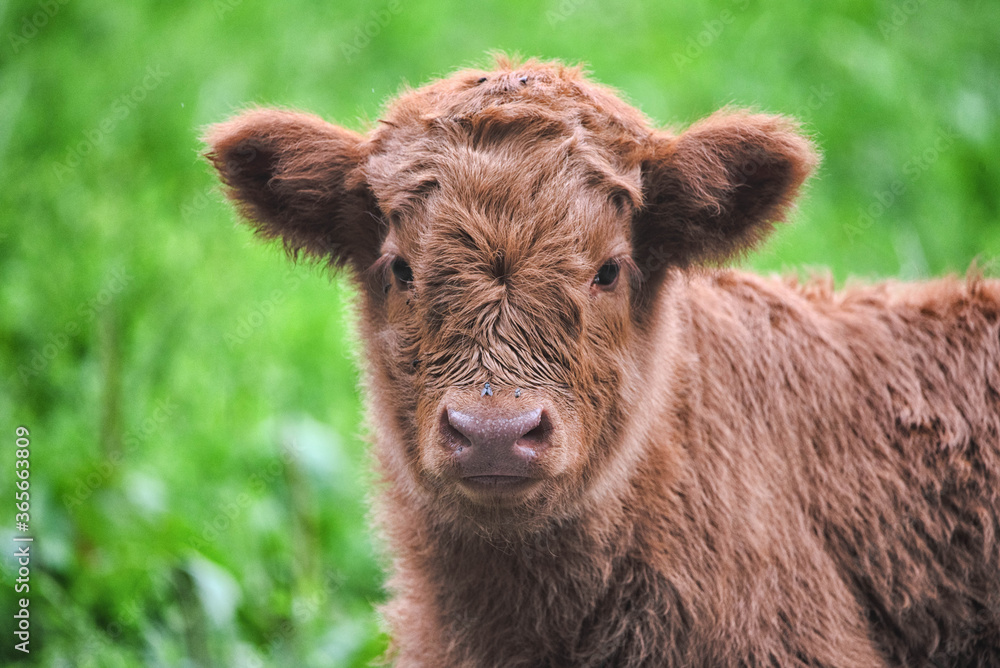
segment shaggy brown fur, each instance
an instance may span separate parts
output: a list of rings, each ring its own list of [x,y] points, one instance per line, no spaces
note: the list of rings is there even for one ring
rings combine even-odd
[[[639,113],[571,67],[501,60],[494,71],[466,71],[402,95],[364,137],[299,113],[258,109],[210,129],[210,157],[241,211],[263,236],[281,238],[288,249],[351,267],[361,287],[369,413],[383,483],[376,512],[392,553],[391,600],[383,609],[394,639],[390,657],[399,666],[535,667],[588,666],[999,666],[1000,649],[1000,281],[976,279],[856,287],[836,294],[820,282],[802,286],[701,266],[748,249],[782,219],[817,157],[789,118],[723,111],[679,134],[653,129]]]

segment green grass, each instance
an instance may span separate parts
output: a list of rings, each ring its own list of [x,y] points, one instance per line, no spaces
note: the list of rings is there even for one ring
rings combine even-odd
[[[361,6],[321,2],[90,3],[57,1],[0,3],[0,424],[4,425],[2,496],[12,498],[14,427],[25,424],[32,432],[31,660],[45,666],[221,665],[364,666],[386,646],[373,606],[383,599],[382,573],[366,517],[367,472],[347,282],[312,267],[287,265],[278,249],[255,243],[224,202],[200,154],[200,129],[254,103],[308,109],[354,129],[365,129],[403,83],[416,85],[461,66],[484,62],[490,49],[587,63],[595,78],[618,88],[657,122],[681,127],[727,104],[797,115],[821,145],[825,160],[794,220],[746,265],[765,272],[829,267],[836,278],[923,277],[993,263],[1000,254],[1000,4],[993,2],[771,2],[633,3],[611,10],[597,1],[380,3]],[[8,505],[1,525],[4,635],[0,662],[26,659],[12,648],[13,508]]]

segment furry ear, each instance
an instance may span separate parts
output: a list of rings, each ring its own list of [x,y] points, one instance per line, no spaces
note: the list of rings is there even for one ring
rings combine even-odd
[[[301,253],[339,265],[349,264],[360,273],[375,261],[379,242],[379,227],[377,209],[360,169],[363,156],[363,136],[335,126],[311,115],[277,110],[260,109],[247,112],[226,122],[210,127],[204,139],[209,148],[205,156],[217,170],[230,198],[261,237],[281,238],[287,251],[295,258]]]
[[[783,220],[801,185],[818,162],[818,157],[810,142],[800,134],[795,121],[777,116],[720,112],[697,123],[679,136],[656,133],[643,167],[644,206],[634,222],[633,241],[637,263],[645,275],[658,272],[667,266],[724,260],[762,240],[772,230],[772,223]]]

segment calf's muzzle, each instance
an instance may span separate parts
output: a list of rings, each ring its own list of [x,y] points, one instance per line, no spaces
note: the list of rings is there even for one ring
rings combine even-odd
[[[442,430],[445,446],[450,449],[460,475],[465,482],[482,485],[496,485],[522,483],[533,477],[533,464],[548,445],[551,423],[543,408],[511,411],[487,405],[447,409],[442,416]]]

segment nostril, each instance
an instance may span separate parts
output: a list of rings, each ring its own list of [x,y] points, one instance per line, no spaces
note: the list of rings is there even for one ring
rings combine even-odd
[[[441,432],[448,447],[458,454],[471,445],[470,439],[453,426],[450,421],[450,411],[441,415],[440,426]]]
[[[540,416],[539,423],[533,428],[521,436],[515,443],[515,449],[519,449],[526,455],[533,457],[548,446],[549,438],[552,431],[552,426],[547,414],[543,411]]]
[[[546,430],[545,430],[539,426],[526,433],[518,440],[533,441],[539,442],[545,439],[546,434]]]
[[[529,431],[523,435],[523,439],[539,442],[547,440],[553,428],[547,412],[542,411],[539,417],[538,424]]]

